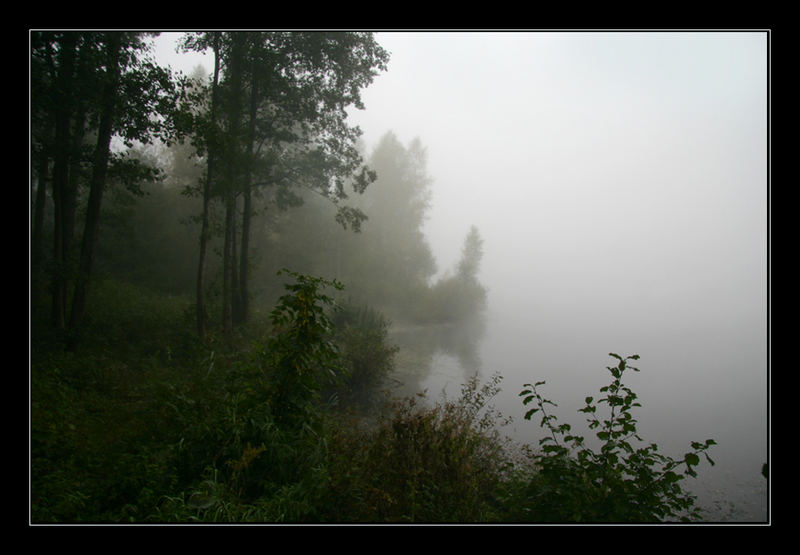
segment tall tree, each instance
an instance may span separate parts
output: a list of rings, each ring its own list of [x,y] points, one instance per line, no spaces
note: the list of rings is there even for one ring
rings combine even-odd
[[[269,221],[269,249],[277,259],[272,272],[285,265],[318,275],[332,275],[348,284],[347,292],[353,302],[368,304],[379,307],[397,318],[410,318],[418,305],[425,302],[425,292],[436,269],[436,262],[424,233],[424,227],[430,206],[432,180],[428,174],[426,149],[418,138],[404,145],[393,132],[386,132],[367,158],[369,167],[376,171],[377,179],[360,195],[352,199],[352,206],[369,216],[360,233],[355,234],[343,229],[334,220],[336,208],[309,190],[304,196],[304,205]],[[260,282],[269,277],[267,273],[261,275]]]
[[[177,100],[175,84],[169,73],[146,56],[147,45],[142,33],[112,32],[70,32],[49,31],[32,33],[32,84],[43,85],[42,92],[32,96],[31,113],[37,123],[36,148],[40,169],[49,167],[48,158],[52,158],[52,194],[54,207],[53,292],[53,320],[57,327],[78,326],[85,311],[94,250],[99,230],[99,216],[103,193],[109,172],[122,177],[123,182],[132,183],[143,175],[143,168],[133,160],[126,159],[124,154],[111,151],[112,137],[117,136],[129,147],[134,141],[149,142],[155,135],[170,139],[176,129],[174,109]],[[71,270],[72,258],[71,248],[79,189],[82,185],[89,188],[80,255],[75,271]],[[69,281],[75,280],[70,314],[67,318]],[[91,138],[94,143],[91,149],[84,138]]]
[[[419,139],[414,139],[405,147],[393,132],[389,131],[383,136],[374,149],[369,160],[379,177],[364,199],[363,208],[370,217],[370,269],[363,272],[366,279],[365,288],[371,291],[372,302],[391,303],[400,307],[409,306],[418,295],[419,290],[427,287],[429,278],[436,272],[436,263],[423,231],[423,227],[430,207],[431,179],[427,173],[427,156],[425,147]]]
[[[365,167],[355,144],[361,130],[348,124],[346,109],[350,106],[364,108],[359,94],[385,66],[388,56],[369,33],[232,32],[220,35],[220,55],[223,75],[219,85],[223,108],[217,116],[225,138],[219,150],[225,170],[216,176],[212,193],[224,203],[226,215],[223,270],[223,326],[228,332],[233,324],[247,319],[249,298],[248,278],[251,219],[254,213],[253,196],[259,190],[269,187],[274,191],[268,196],[277,202],[287,198],[297,200],[289,191],[296,186],[315,190],[337,204],[347,198],[345,183],[349,180],[356,192],[362,192],[375,176]],[[365,215],[347,206],[339,206],[336,218],[343,225],[358,228]],[[185,39],[185,47],[195,49],[208,47],[207,33]],[[236,218],[240,198],[242,202],[240,225]]]
[[[57,39],[59,45],[55,48],[49,48],[48,39],[44,38],[36,43],[43,48],[43,55],[48,57],[47,63],[52,67],[53,79],[49,95],[43,95],[40,99],[48,103],[47,110],[52,115],[47,118],[53,125],[53,140],[51,148],[43,147],[44,152],[49,151],[53,157],[52,193],[54,216],[54,233],[52,291],[53,289],[52,312],[54,324],[61,329],[66,324],[67,268],[69,253],[65,246],[68,241],[64,238],[71,234],[71,230],[66,229],[66,207],[69,203],[68,199],[71,135],[71,121],[73,114],[76,60],[80,35],[73,33],[65,33]],[[45,111],[44,107],[37,105],[35,111]]]
[[[461,321],[481,315],[487,306],[487,289],[478,281],[478,275],[483,254],[483,241],[477,227],[473,225],[465,237],[462,249],[461,257],[457,265],[455,275],[442,277],[431,289],[432,317],[444,321]]]
[[[97,239],[101,203],[107,175],[116,105],[118,101],[121,69],[120,64],[122,45],[122,36],[118,33],[109,33],[106,44],[105,73],[99,107],[99,117],[97,133],[97,142],[93,157],[87,210],[77,280],[74,291],[70,325],[75,328],[84,314],[90,273],[92,268],[94,249]]]
[[[216,139],[219,79],[220,71],[220,34],[216,32],[209,36],[203,37],[196,43],[188,42],[187,47],[201,48],[205,49],[210,45],[214,58],[213,78],[210,84],[211,90],[210,95],[211,99],[205,126],[205,132],[196,133],[196,145],[206,152],[206,174],[203,182],[201,224],[196,292],[196,314],[198,333],[201,338],[205,339],[207,331],[207,315],[204,299],[204,284],[206,261],[206,254],[210,231],[209,226],[209,213],[211,198],[211,187],[214,176],[215,164],[217,158]]]
[[[461,257],[458,263],[457,272],[458,277],[466,281],[473,282],[477,282],[477,276],[483,254],[483,240],[480,235],[478,228],[472,225],[464,241]]]

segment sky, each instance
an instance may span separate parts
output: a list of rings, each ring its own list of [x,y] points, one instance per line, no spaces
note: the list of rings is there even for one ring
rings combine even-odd
[[[432,179],[432,204],[425,230],[442,274],[455,266],[468,228],[476,224],[484,240],[483,279],[496,303],[517,303],[520,293],[534,289],[564,305],[637,299],[642,309],[672,303],[713,305],[715,314],[742,317],[763,312],[766,281],[767,213],[767,33],[761,32],[377,32],[377,41],[392,54],[388,67],[363,93],[366,110],[352,110],[351,120],[361,127],[368,151],[390,130],[406,145],[417,136],[428,149],[428,173]],[[170,63],[188,73],[199,62],[210,68],[210,57],[180,55]]]
[[[741,248],[754,252],[765,247],[766,213],[766,34],[715,33],[378,33],[378,40],[393,54],[388,69],[363,93],[367,110],[355,116],[369,145],[390,128],[405,142],[417,135],[428,148],[429,171],[435,182],[428,234],[442,267],[453,264],[469,224],[477,224],[487,242],[484,275],[488,282],[516,287],[526,280],[592,272],[599,280],[619,277],[618,261],[626,260],[639,281],[678,266],[743,272]],[[532,272],[538,261],[549,264],[551,269]]]

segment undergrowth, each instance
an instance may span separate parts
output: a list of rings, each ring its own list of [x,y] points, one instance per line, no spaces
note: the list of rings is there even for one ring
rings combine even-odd
[[[680,488],[684,476],[694,476],[700,456],[706,455],[714,440],[692,443],[692,450],[678,460],[660,454],[654,444],[639,445],[632,410],[640,404],[621,379],[634,355],[609,368],[614,379],[597,401],[588,396],[583,411],[603,447],[590,451],[583,439],[546,411],[551,402],[540,395],[541,381],[522,392],[524,404],[535,404],[525,418],[538,416],[547,435],[537,448],[513,444],[498,431],[507,420],[490,406],[502,379],[496,374],[483,384],[476,376],[466,382],[457,398],[428,403],[420,397],[389,400],[382,410],[350,412],[358,391],[369,391],[376,400],[384,376],[391,370],[396,349],[386,342],[387,319],[370,308],[339,307],[326,290],[341,288],[339,283],[285,271],[291,279],[270,316],[270,325],[241,331],[233,343],[192,341],[191,304],[186,299],[166,298],[116,281],[101,284],[77,350],[64,350],[61,337],[37,323],[32,329],[31,378],[31,481],[30,518],[33,523],[327,522],[331,523],[542,522],[645,522],[699,517],[691,497]],[[596,414],[601,404],[611,413],[602,421]]]

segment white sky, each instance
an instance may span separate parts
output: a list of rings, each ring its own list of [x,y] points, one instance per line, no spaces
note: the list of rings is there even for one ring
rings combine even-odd
[[[682,287],[718,289],[735,276],[761,292],[765,286],[767,163],[766,33],[469,33],[378,33],[378,41],[393,54],[388,68],[364,94],[367,110],[356,117],[370,145],[391,128],[405,142],[417,135],[428,147],[435,202],[427,231],[443,270],[454,263],[469,224],[476,223],[486,239],[485,278],[497,296],[507,287],[581,285],[593,296],[597,282],[621,294],[637,286],[646,295],[655,283],[668,293]],[[634,276],[626,278],[621,271],[621,261]]]

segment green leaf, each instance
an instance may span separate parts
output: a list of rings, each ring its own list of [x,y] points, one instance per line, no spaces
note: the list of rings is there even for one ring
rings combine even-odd
[[[530,420],[531,416],[540,410],[537,408],[536,408],[528,410],[525,414],[524,417],[526,420]]]
[[[587,405],[592,403],[593,401],[593,397],[589,396],[585,398],[585,402]]]
[[[686,454],[685,455],[685,459],[684,459],[687,465],[691,466],[695,466],[699,464],[700,460],[697,454],[693,453],[688,453]]]

